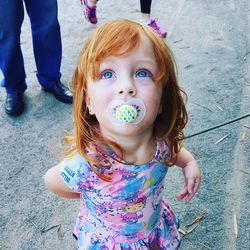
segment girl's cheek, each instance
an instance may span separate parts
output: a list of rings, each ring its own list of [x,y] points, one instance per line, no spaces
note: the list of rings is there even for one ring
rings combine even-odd
[[[147,77],[145,78],[136,78],[135,81],[138,85],[143,85],[141,86],[146,85],[146,86],[149,85],[147,86],[154,85],[154,83],[152,79],[153,78]]]

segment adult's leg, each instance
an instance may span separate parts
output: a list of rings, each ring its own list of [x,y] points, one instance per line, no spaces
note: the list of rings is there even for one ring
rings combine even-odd
[[[61,75],[60,70],[62,55],[62,50],[60,28],[57,16],[58,12],[57,0],[25,0],[26,9],[28,14],[30,18],[32,33],[34,54],[37,68],[37,77],[39,82],[42,86],[46,88],[50,88],[56,82],[60,82]]]
[[[150,14],[151,10],[151,6],[152,0],[140,0],[141,13],[144,14]]]
[[[141,10],[141,22],[142,24],[150,26],[152,29],[162,37],[165,38],[167,34],[167,32],[158,25],[155,19],[152,19],[150,15],[151,13],[151,6],[152,0],[140,0]]]
[[[23,1],[21,0],[1,0],[0,3],[0,68],[3,73],[4,78],[2,82],[1,81],[1,86],[5,87],[8,93],[20,92],[24,92],[27,87],[25,81],[25,74],[23,58],[20,46],[20,40],[21,26],[24,18]]]

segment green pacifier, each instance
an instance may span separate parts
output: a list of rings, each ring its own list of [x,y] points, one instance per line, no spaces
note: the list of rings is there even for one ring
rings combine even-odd
[[[126,105],[122,105],[116,109],[116,114],[115,112],[116,119],[120,122],[125,123],[129,123],[135,120],[137,116],[137,111],[133,106],[125,104]]]

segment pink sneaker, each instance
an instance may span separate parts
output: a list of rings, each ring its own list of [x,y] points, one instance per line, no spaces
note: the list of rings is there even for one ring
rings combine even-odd
[[[163,29],[158,26],[158,24],[157,24],[155,19],[150,19],[150,23],[147,25],[150,27],[155,31],[157,32],[160,37],[165,38],[167,36],[167,32]]]
[[[96,24],[97,23],[96,10],[96,6],[88,6],[87,1],[88,0],[81,0],[81,3],[84,9],[84,14],[87,21],[93,24]]]

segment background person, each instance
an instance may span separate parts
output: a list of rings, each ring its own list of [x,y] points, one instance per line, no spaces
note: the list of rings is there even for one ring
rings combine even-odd
[[[72,94],[69,89],[60,82],[61,75],[60,70],[62,55],[60,28],[57,17],[57,0],[0,0],[0,68],[3,73],[4,78],[0,85],[6,88],[7,95],[5,103],[5,110],[8,115],[17,116],[23,112],[24,108],[23,94],[27,87],[25,79],[26,75],[24,65],[23,57],[20,45],[20,40],[21,28],[24,17],[24,3],[31,25],[34,55],[37,69],[37,78],[44,91],[51,93],[60,101],[66,103],[72,103]]]
[[[152,19],[150,15],[151,11],[151,8],[152,0],[140,0],[141,18],[141,23],[142,23],[149,26],[158,33],[160,37],[165,38],[167,34],[167,32],[158,25],[155,19]],[[93,24],[96,24],[98,20],[97,19],[96,12],[97,0],[81,0],[81,1],[83,8],[85,17],[87,21]]]

